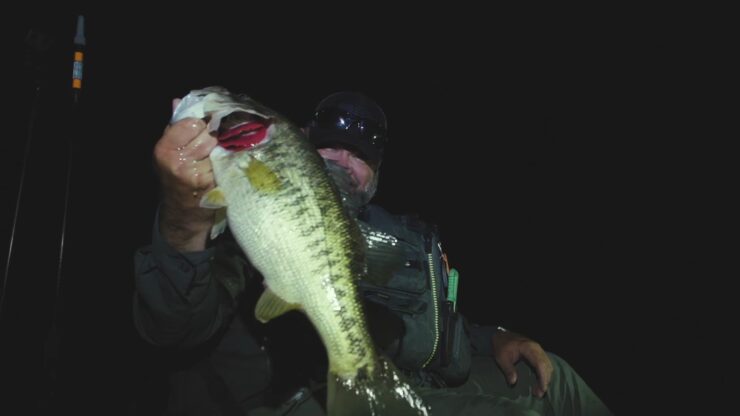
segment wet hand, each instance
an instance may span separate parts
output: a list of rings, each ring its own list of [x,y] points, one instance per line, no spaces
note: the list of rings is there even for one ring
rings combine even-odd
[[[215,186],[211,163],[209,157],[211,151],[217,144],[217,139],[209,134],[203,119],[187,118],[168,126],[155,146],[154,157],[163,190],[163,201],[160,229],[167,240],[177,248],[195,250],[205,248],[205,236],[213,224],[214,210],[200,207],[200,200],[205,193]],[[173,107],[177,104],[178,100],[174,100]]]
[[[494,356],[495,360],[503,372],[509,384],[513,385],[517,382],[518,376],[515,365],[523,358],[534,370],[537,376],[538,383],[533,388],[533,394],[538,397],[543,397],[547,391],[553,372],[553,366],[551,361],[546,353],[540,344],[522,335],[508,331],[499,331],[492,337]]]

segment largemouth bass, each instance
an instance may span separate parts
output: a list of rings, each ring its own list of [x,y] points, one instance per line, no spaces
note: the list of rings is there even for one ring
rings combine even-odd
[[[329,364],[327,407],[330,415],[427,415],[428,411],[419,397],[399,375],[392,364],[378,354],[369,335],[357,287],[357,280],[366,277],[365,240],[356,223],[343,208],[338,191],[327,174],[323,160],[297,127],[278,114],[243,95],[234,95],[219,86],[192,91],[180,102],[173,115],[173,122],[188,116],[208,120],[209,130],[218,137],[219,145],[209,154],[217,187],[204,196],[200,205],[220,210],[212,234],[214,238],[227,225],[249,260],[264,276],[266,288],[257,303],[255,313],[258,320],[266,322],[291,310],[299,310],[305,313],[317,331],[327,351]]]

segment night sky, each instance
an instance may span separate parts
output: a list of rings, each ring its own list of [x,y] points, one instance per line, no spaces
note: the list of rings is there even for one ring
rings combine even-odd
[[[689,143],[679,137],[685,122],[679,110],[693,90],[687,80],[687,52],[698,47],[692,36],[655,17],[613,22],[600,15],[587,24],[577,19],[552,21],[538,11],[537,18],[443,10],[418,10],[413,13],[369,8],[365,10],[335,10],[340,17],[312,17],[300,11],[245,14],[199,9],[157,16],[121,11],[87,14],[84,87],[79,104],[74,106],[70,89],[75,11],[27,13],[2,28],[10,42],[3,60],[15,62],[9,84],[3,151],[0,260],[5,268],[11,234],[15,240],[1,308],[3,372],[19,401],[32,408],[45,398],[44,343],[54,315],[61,330],[58,394],[65,407],[84,413],[98,409],[126,409],[144,379],[151,349],[138,339],[131,322],[133,251],[148,242],[158,194],[151,153],[171,113],[170,100],[211,84],[248,94],[299,123],[306,122],[318,100],[335,91],[356,89],[374,98],[388,113],[390,136],[375,201],[395,213],[416,213],[438,225],[451,262],[460,272],[459,306],[472,322],[503,325],[538,340],[547,349],[567,359],[617,414],[635,414],[633,403],[692,391],[698,368],[671,375],[689,351],[704,356],[708,349],[684,349],[686,333],[701,338],[702,317],[721,313],[717,302],[697,315],[694,307],[711,293],[692,286],[702,262],[681,251],[697,230],[690,220],[697,200],[686,191],[700,189],[684,156]],[[69,144],[74,148],[60,297],[55,296]],[[21,182],[23,192],[16,222],[14,216]],[[55,298],[65,301],[54,314]],[[38,106],[32,105],[38,84]]]

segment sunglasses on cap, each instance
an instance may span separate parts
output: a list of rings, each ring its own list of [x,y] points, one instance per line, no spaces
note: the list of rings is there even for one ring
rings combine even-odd
[[[353,133],[372,144],[376,148],[381,151],[387,141],[387,132],[385,127],[378,123],[335,108],[326,108],[317,111],[314,116],[314,123],[318,128],[344,130]]]

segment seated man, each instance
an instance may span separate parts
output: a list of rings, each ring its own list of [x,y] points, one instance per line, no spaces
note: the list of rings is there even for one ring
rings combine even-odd
[[[187,119],[170,125],[154,149],[164,196],[155,222],[152,244],[137,251],[134,319],[140,335],[152,344],[168,348],[169,391],[166,414],[198,414],[323,415],[325,364],[311,353],[321,355],[308,324],[299,318],[263,325],[254,321],[254,305],[263,288],[257,273],[228,234],[209,243],[208,236],[214,221],[212,210],[200,208],[198,196],[214,186],[208,155],[217,142],[206,130],[203,120]],[[577,374],[562,360],[545,352],[536,342],[502,329],[468,325],[447,299],[450,280],[435,228],[412,216],[394,216],[377,206],[368,204],[375,191],[387,135],[386,120],[382,108],[362,94],[346,92],[329,95],[319,105],[308,128],[308,137],[326,162],[328,171],[336,182],[347,210],[361,222],[396,237],[406,257],[386,286],[361,282],[369,323],[375,341],[417,387],[433,415],[522,414],[562,415],[575,414],[611,414]]]

